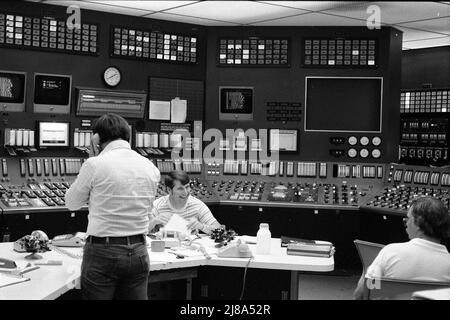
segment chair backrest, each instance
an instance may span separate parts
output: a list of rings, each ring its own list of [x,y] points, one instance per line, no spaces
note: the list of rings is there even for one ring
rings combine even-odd
[[[367,270],[367,269],[372,263],[380,251],[385,245],[360,240],[356,239],[354,242],[358,252],[363,268],[363,276]]]
[[[450,288],[450,282],[442,282],[420,281],[414,281],[399,279],[390,278],[370,279],[365,278],[367,284],[371,284],[365,286],[368,290],[368,300],[377,299],[408,300],[411,299],[414,292],[424,290]]]

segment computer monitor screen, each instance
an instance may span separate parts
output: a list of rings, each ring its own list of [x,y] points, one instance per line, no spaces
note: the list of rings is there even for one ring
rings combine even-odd
[[[41,113],[58,113],[66,114],[70,113],[71,85],[71,76],[63,75],[58,75],[35,73],[34,90],[34,112]]]
[[[4,71],[0,71],[0,111],[13,112],[23,112],[25,109],[26,73],[24,72]]]
[[[69,122],[38,122],[39,143],[38,144],[39,148],[58,147],[69,147]]]
[[[305,92],[305,131],[332,132],[381,132],[382,118],[382,95],[383,79],[378,77],[306,77]]]
[[[298,151],[297,147],[298,145],[297,140],[298,130],[294,129],[269,129],[269,137],[270,151],[289,152],[294,152]]]
[[[219,87],[219,120],[253,120],[253,87]]]

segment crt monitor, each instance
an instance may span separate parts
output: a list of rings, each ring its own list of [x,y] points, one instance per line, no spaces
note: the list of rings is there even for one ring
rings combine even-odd
[[[298,129],[270,129],[269,132],[269,146],[270,144],[269,151],[290,152],[298,152],[298,142],[297,138],[298,134]]]
[[[305,131],[328,132],[365,132],[380,133],[382,126],[382,111],[383,77],[306,77],[305,90]]]
[[[244,120],[253,120],[253,87],[219,87],[219,120],[233,120],[237,121]]]
[[[38,138],[39,136],[38,144],[39,148],[65,148],[69,147],[69,122],[46,122],[42,121],[38,123]]]
[[[35,73],[34,78],[34,113],[41,113],[70,114],[71,88],[72,77],[68,75],[59,75],[53,74]]]
[[[26,82],[26,72],[6,71],[0,71],[0,111],[9,112],[21,112],[25,111],[25,104]]]

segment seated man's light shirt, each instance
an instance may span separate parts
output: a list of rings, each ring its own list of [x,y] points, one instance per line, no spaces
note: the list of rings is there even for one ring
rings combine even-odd
[[[131,150],[129,143],[123,140],[114,140],[97,156],[87,159],[83,165],[77,178],[66,194],[66,205],[71,210],[77,210],[89,202],[89,209],[87,235],[103,237],[110,236],[125,236],[137,234],[146,234],[148,230],[149,217],[160,176],[159,171],[150,160]]]
[[[164,227],[165,232],[166,231],[176,231],[185,236],[189,235],[190,233],[187,227],[188,221],[182,217],[178,214],[174,213],[171,217],[167,223]]]
[[[220,227],[219,222],[214,217],[208,207],[200,200],[192,196],[188,197],[186,204],[183,208],[177,209],[173,208],[169,199],[169,195],[166,195],[155,200],[153,204],[153,209],[151,215],[153,225],[161,223],[165,227],[174,214],[177,214],[185,220],[195,219],[202,223],[203,227],[202,231],[207,233],[216,228]]]
[[[367,270],[366,277],[374,279],[379,277],[392,278],[421,281],[435,281],[450,282],[450,255],[445,246],[440,244],[422,239],[416,238],[404,243],[395,243],[386,245],[381,251]]]

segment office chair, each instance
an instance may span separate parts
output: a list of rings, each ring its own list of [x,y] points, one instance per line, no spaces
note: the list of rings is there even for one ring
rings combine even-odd
[[[366,281],[365,276],[366,272],[368,268],[372,263],[380,251],[384,246],[384,245],[376,243],[369,242],[356,239],[354,243],[357,249],[362,265],[362,274],[358,283],[362,281]],[[366,289],[363,293],[363,299],[368,299],[368,292]]]
[[[356,239],[354,242],[356,247],[362,264],[363,270],[363,276],[365,276],[365,274],[368,268],[376,257],[380,251],[384,246],[384,245],[376,243],[369,242]]]
[[[374,280],[365,278],[366,283],[370,283],[370,286],[363,286],[368,293],[363,296],[369,300],[378,299],[403,300],[410,300],[414,292],[424,290],[439,289],[450,288],[450,282],[415,281],[390,278],[382,278]]]

